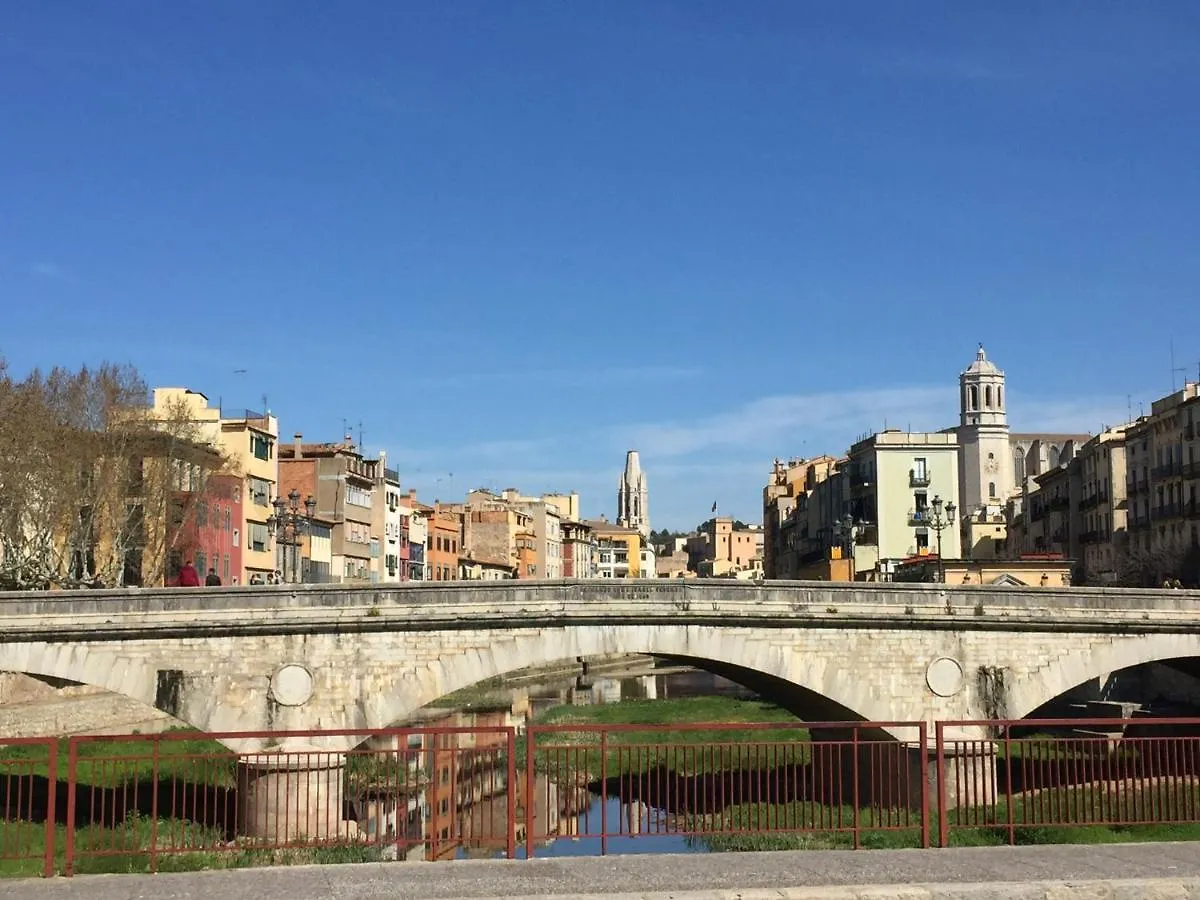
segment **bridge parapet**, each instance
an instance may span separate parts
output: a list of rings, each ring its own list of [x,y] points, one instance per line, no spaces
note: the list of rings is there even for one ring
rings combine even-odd
[[[668,581],[648,579],[627,581],[453,582],[375,586],[307,585],[205,589],[134,589],[98,591],[0,593],[0,642],[53,635],[58,639],[172,635],[271,633],[334,631],[416,631],[472,626],[518,629],[564,624],[660,623],[753,625],[759,627],[876,627],[961,630],[1006,629],[1025,626],[1108,631],[1192,628],[1200,619],[1200,591],[801,582]]]

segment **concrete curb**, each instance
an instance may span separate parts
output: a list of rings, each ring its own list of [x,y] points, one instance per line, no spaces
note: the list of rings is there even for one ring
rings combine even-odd
[[[458,900],[1200,900],[1200,878],[1149,878],[1145,879],[1009,883],[845,886],[746,889],[604,894],[552,894],[482,898],[458,898]]]

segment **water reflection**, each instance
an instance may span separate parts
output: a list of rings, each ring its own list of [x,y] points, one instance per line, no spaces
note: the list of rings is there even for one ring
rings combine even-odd
[[[355,815],[366,834],[387,844],[387,858],[403,860],[439,860],[503,856],[508,850],[510,814],[515,817],[515,852],[521,858],[532,845],[536,856],[566,856],[614,853],[703,852],[706,848],[674,833],[670,815],[633,798],[602,797],[590,791],[586,775],[553,779],[537,772],[530,797],[522,753],[510,763],[504,731],[412,735],[405,746],[392,748],[414,769],[409,788],[383,797],[378,790],[359,793]],[[713,695],[750,698],[756,695],[721,677],[688,669],[653,671],[650,664],[625,664],[626,671],[593,677],[586,669],[555,679],[533,677],[472,700],[470,707],[425,710],[408,723],[430,729],[497,728],[515,727],[520,734],[528,722],[549,707]],[[620,834],[601,839],[600,833]]]

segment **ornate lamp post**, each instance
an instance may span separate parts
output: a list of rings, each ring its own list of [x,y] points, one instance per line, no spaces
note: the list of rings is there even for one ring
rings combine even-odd
[[[855,579],[856,574],[855,557],[855,548],[857,539],[862,533],[862,522],[857,522],[847,513],[839,519],[835,520],[833,531],[835,538],[842,546],[851,565],[851,580]]]
[[[273,503],[275,513],[267,519],[267,526],[274,531],[277,546],[282,550],[280,567],[282,579],[285,583],[297,583],[301,581],[299,550],[301,536],[310,533],[312,520],[315,513],[316,501],[310,494],[303,502],[303,511],[301,511],[300,493],[294,489],[289,492],[286,500],[278,496]],[[291,571],[289,576],[288,556],[291,555]]]
[[[931,511],[924,524],[936,531],[938,552],[938,582],[945,582],[945,569],[942,551],[942,531],[954,524],[956,513],[956,506],[953,501],[946,503],[943,510],[943,502],[939,495],[935,495],[930,506]]]

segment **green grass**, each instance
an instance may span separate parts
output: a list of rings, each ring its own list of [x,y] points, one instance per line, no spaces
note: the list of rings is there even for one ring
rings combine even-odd
[[[1200,809],[1200,786],[1156,783],[1128,789],[1120,803],[1107,798],[1105,786],[1100,783],[1041,792],[1036,796],[1019,796],[1013,800],[1013,842],[1018,845],[1053,844],[1099,844],[1158,841],[1200,841],[1200,822],[1181,821],[1185,812]],[[700,834],[689,840],[715,852],[788,849],[846,849],[855,846],[851,828],[855,818],[852,807],[828,808],[807,802],[775,805],[753,804],[732,807],[715,816],[695,817],[688,822],[688,827],[697,831],[733,831],[754,827],[777,830],[759,834]],[[948,810],[948,846],[997,846],[1009,843],[1007,801],[989,808]],[[879,825],[907,824],[904,810],[859,811],[861,848],[903,848],[920,846],[921,834],[918,826],[883,830]],[[1114,824],[1127,809],[1137,809],[1160,819],[1159,823],[1143,825]],[[1048,810],[1065,825],[1041,825]],[[936,812],[930,821],[930,840],[936,843]],[[814,830],[818,822],[824,830]]]
[[[377,847],[360,842],[316,848],[255,849],[252,845],[227,846],[220,831],[176,820],[161,820],[156,823],[146,817],[130,816],[119,829],[88,827],[77,830],[74,872],[78,874],[133,874],[154,871],[173,872],[283,865],[364,862],[380,861],[381,855]],[[5,852],[27,858],[0,860],[0,877],[35,877],[42,874],[45,848],[45,829],[43,825],[20,822],[2,822]],[[55,828],[55,871],[61,873],[65,870],[65,826]],[[170,845],[172,852],[157,851],[153,861],[149,850],[154,835],[156,846]]]
[[[236,754],[217,742],[203,737],[200,733],[182,729],[177,733],[195,734],[196,737],[174,737],[155,741],[149,738],[140,740],[101,740],[78,743],[77,783],[99,787],[110,787],[153,778],[157,767],[158,777],[220,787],[236,786]],[[49,775],[48,755],[45,746],[23,744],[0,747],[0,773]],[[67,780],[69,741],[65,738],[58,741],[57,777],[61,782]]]
[[[680,775],[801,764],[810,758],[809,733],[800,720],[782,708],[763,701],[718,697],[700,697],[675,700],[638,700],[604,705],[552,707],[537,718],[536,725],[579,726],[581,730],[540,733],[535,751],[535,769],[568,781],[642,771],[666,764]],[[671,726],[714,722],[732,724],[795,723],[796,727],[680,729]],[[646,730],[610,731],[605,739],[608,749],[602,761],[600,731],[591,728],[622,725],[655,726]],[[518,759],[525,759],[526,737],[518,740]]]

